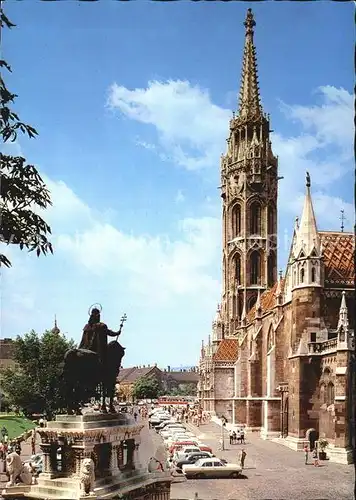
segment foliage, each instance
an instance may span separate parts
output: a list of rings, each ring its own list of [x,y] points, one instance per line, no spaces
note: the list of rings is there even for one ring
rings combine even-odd
[[[325,449],[329,444],[329,442],[325,439],[320,439],[318,443],[319,445],[320,450],[322,451],[326,450]]]
[[[36,332],[32,331],[22,337],[18,336],[15,342],[14,360],[18,366],[14,368],[6,368],[1,371],[1,387],[8,397],[12,405],[19,407],[27,415],[46,412],[49,416],[65,407],[64,389],[62,379],[63,362],[66,351],[74,346],[73,340],[68,341],[64,336],[52,331],[47,331],[40,337]]]
[[[25,432],[35,427],[35,423],[22,416],[8,415],[0,415],[0,431],[4,427],[6,428],[10,440],[15,438],[21,435]]]
[[[52,245],[48,239],[48,234],[51,234],[51,228],[36,212],[37,207],[44,210],[51,204],[50,193],[34,165],[27,165],[24,157],[4,155],[0,153],[0,241],[8,245],[12,244],[17,245],[21,249],[26,248],[30,251],[36,250],[37,256],[49,252],[53,253]],[[4,143],[9,142],[15,142],[19,131],[31,138],[37,136],[37,131],[31,126],[21,122],[19,117],[10,107],[14,102],[17,95],[9,91],[6,86],[1,74],[0,75],[0,134]],[[15,26],[6,16],[0,5],[0,30],[6,27],[10,29]],[[6,61],[0,59],[0,70],[11,72],[11,68]],[[0,265],[11,266],[10,260],[4,255],[0,253]]]
[[[160,381],[154,376],[148,377],[142,377],[135,381],[133,388],[132,394],[135,399],[156,399],[162,392],[162,385]]]
[[[195,384],[191,383],[189,384],[182,384],[177,387],[172,388],[169,392],[168,395],[173,396],[183,396],[181,397],[188,396],[196,396],[197,394],[197,388]]]

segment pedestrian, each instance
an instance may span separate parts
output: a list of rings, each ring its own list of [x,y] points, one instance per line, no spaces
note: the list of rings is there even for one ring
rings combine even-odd
[[[240,461],[241,469],[244,469],[244,467],[246,456],[247,455],[245,449],[242,449],[240,457]]]
[[[137,419],[138,415],[136,411],[135,410],[134,416],[134,420],[137,421]]]
[[[234,434],[233,431],[230,431],[229,437],[230,443],[231,446],[233,443],[234,438]]]
[[[307,443],[304,447],[305,464],[306,466],[308,463],[308,457],[309,449]]]
[[[245,444],[245,433],[243,427],[240,431],[240,440],[241,444]]]
[[[22,448],[21,450],[21,444],[20,440],[18,440],[15,442],[14,451],[19,455],[21,455]]]
[[[318,453],[317,448],[314,448],[313,453],[313,458],[314,466],[317,467],[319,466]]]
[[[241,433],[240,429],[238,429],[236,435],[236,442],[239,443],[241,442]]]

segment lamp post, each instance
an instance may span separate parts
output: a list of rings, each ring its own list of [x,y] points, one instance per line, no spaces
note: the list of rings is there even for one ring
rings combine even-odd
[[[225,450],[224,439],[224,429],[226,425],[226,419],[223,415],[221,418],[222,422],[221,431],[221,448],[223,452]]]

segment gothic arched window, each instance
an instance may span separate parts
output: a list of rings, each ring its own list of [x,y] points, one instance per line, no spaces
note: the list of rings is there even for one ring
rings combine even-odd
[[[268,287],[272,287],[274,283],[275,279],[276,258],[276,257],[274,253],[275,252],[271,252],[268,257],[267,262],[267,281]]]
[[[239,254],[236,254],[235,259],[234,257],[235,263],[235,279],[238,285],[241,283],[241,258]]]
[[[248,311],[250,311],[255,304],[257,300],[257,298],[255,295],[251,297],[248,302]]]
[[[312,267],[311,272],[311,281],[313,284],[316,280],[316,271],[315,267]]]
[[[274,208],[273,206],[269,206],[268,209],[268,219],[267,221],[268,235],[273,235],[275,231],[275,219]]]
[[[261,208],[259,203],[254,201],[251,205],[250,210],[250,233],[252,234],[259,235],[261,232]]]
[[[334,403],[335,396],[334,389],[334,384],[331,382],[329,382],[327,388],[327,401],[326,401],[328,406]]]
[[[300,273],[300,283],[304,283],[304,278],[305,272],[304,268],[301,268]]]
[[[222,217],[223,223],[223,236],[224,244],[226,244],[227,240],[227,230],[226,232],[227,227],[226,212],[224,207],[223,210],[223,219]]]
[[[267,338],[267,353],[273,347],[274,343],[274,334],[273,329],[274,328],[270,327]]]
[[[258,251],[253,251],[250,258],[250,283],[253,284],[260,284],[261,264],[261,259],[260,255]]]
[[[325,388],[325,384],[321,384],[320,389],[320,403],[321,405],[325,404],[326,400]]]
[[[234,238],[240,235],[241,231],[241,209],[240,205],[236,204],[232,209],[232,238]]]

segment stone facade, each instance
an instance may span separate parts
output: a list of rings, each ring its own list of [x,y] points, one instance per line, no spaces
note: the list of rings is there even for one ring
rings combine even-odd
[[[292,448],[301,449],[312,428],[319,438],[325,438],[329,442],[328,453],[332,460],[350,463],[355,400],[353,393],[355,381],[354,330],[355,319],[354,258],[355,239],[352,233],[318,230],[313,208],[310,177],[307,172],[305,200],[301,218],[296,220],[287,267],[277,280],[276,271],[277,248],[276,239],[278,168],[269,139],[269,117],[262,112],[257,83],[257,65],[253,36],[254,20],[250,8],[245,23],[246,31],[239,113],[231,120],[227,154],[223,156],[221,165],[222,185],[223,273],[222,303],[213,322],[212,337],[201,349],[199,395],[203,409],[227,417],[232,423],[244,423],[251,431],[259,431],[264,438],[277,438]]]

